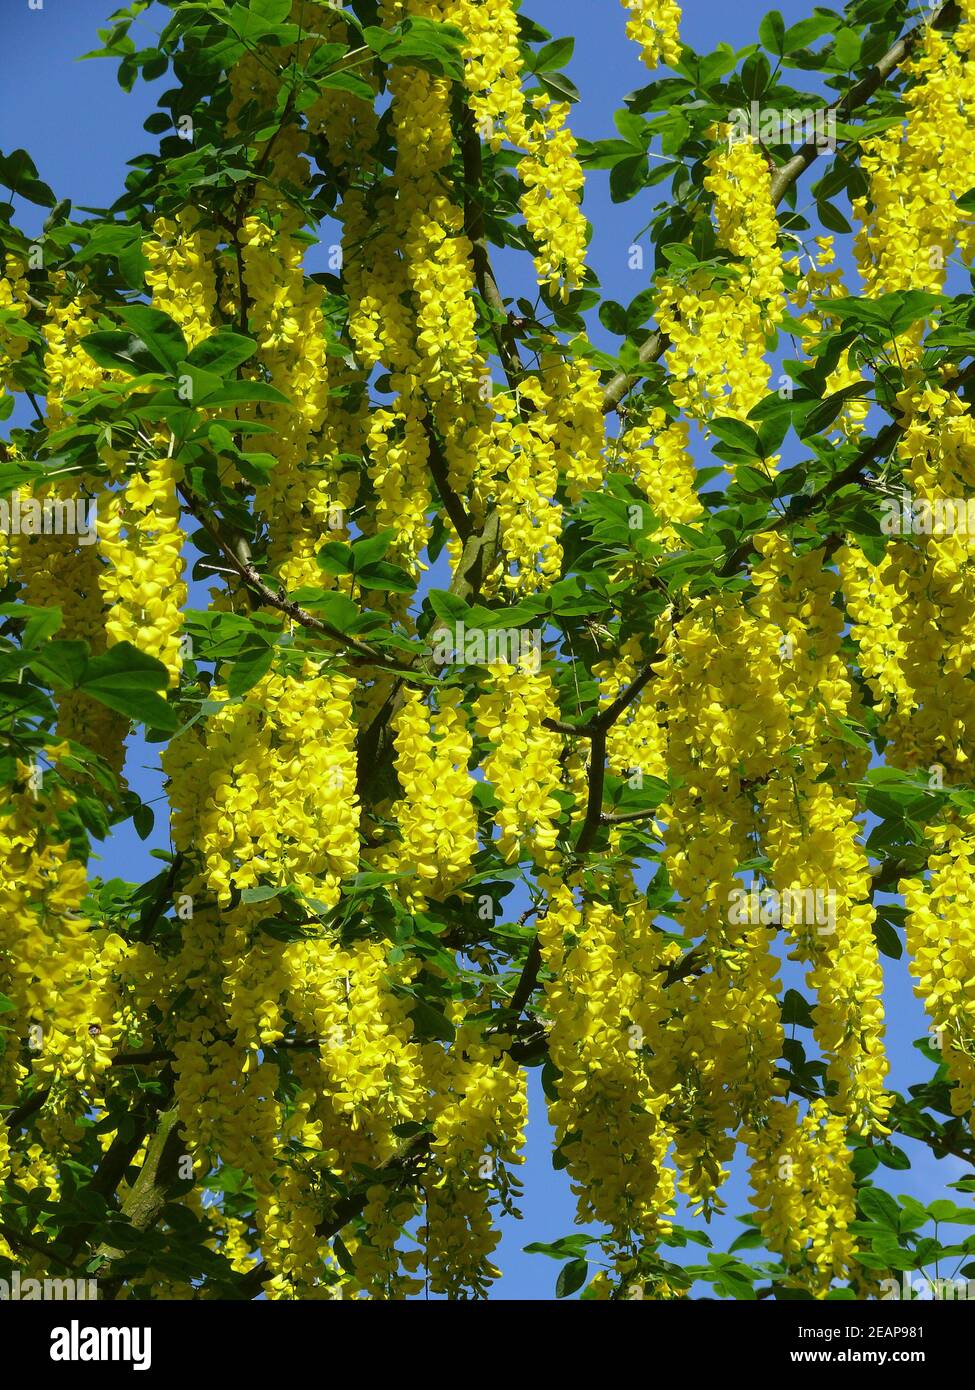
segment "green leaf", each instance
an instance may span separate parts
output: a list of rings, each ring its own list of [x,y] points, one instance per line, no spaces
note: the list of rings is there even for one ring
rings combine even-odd
[[[575,44],[574,38],[564,37],[552,41],[544,46],[535,57],[531,70],[536,73],[559,70],[570,61],[573,55]]]
[[[290,405],[291,401],[281,391],[267,383],[260,381],[231,381],[224,384],[219,391],[211,393],[207,396],[207,405],[212,408],[225,405],[234,405],[261,402]]]
[[[200,407],[213,399],[223,386],[223,380],[219,375],[202,369],[186,361],[178,365],[178,391],[179,399],[189,405]]]
[[[819,218],[825,228],[832,231],[847,234],[852,231],[851,225],[839,210],[830,202],[824,199],[819,199],[816,205]]]
[[[903,954],[903,945],[896,931],[890,922],[878,915],[873,922],[873,932],[879,951],[890,959],[900,959]]]
[[[654,311],[657,297],[654,289],[646,289],[638,293],[627,307],[626,314],[626,321],[627,331],[631,334],[637,329],[643,326]]]
[[[354,563],[352,548],[347,542],[334,541],[325,543],[317,553],[317,562],[319,567],[323,572],[336,576],[353,573]]]
[[[527,1253],[540,1253],[552,1258],[560,1259],[573,1258],[582,1258],[588,1246],[594,1243],[595,1237],[575,1233],[561,1238],[554,1242],[533,1242],[522,1248]]]
[[[764,1238],[760,1230],[752,1229],[744,1232],[736,1238],[729,1248],[728,1254],[744,1249],[753,1249],[762,1247],[764,1243]]]
[[[357,573],[364,567],[382,559],[395,537],[395,530],[387,528],[371,536],[360,537],[352,543],[351,551],[353,570]]]
[[[817,308],[844,323],[854,324],[865,330],[877,330],[893,337],[904,333],[918,321],[932,316],[933,311],[946,303],[944,296],[921,290],[907,290],[888,293],[869,300],[853,297],[838,299],[819,298],[815,301]]]
[[[717,417],[709,422],[708,428],[722,441],[745,452],[752,457],[763,457],[763,447],[758,433],[744,422],[731,417]]]
[[[156,692],[167,687],[168,674],[162,663],[136,649],[129,642],[121,642],[110,648],[107,653],[90,659],[75,687],[120,714],[162,731],[174,731],[177,724],[175,710]]]
[[[628,156],[618,161],[613,167],[610,173],[610,188],[611,200],[615,203],[622,203],[632,198],[644,187],[648,168],[647,154],[641,153]]]
[[[175,374],[179,364],[187,359],[188,351],[182,332],[173,320],[163,312],[145,305],[136,304],[127,306],[119,310],[119,317],[137,335],[156,364],[158,369],[169,374]]]
[[[952,1201],[945,1199],[938,1199],[928,1204],[926,1210],[930,1219],[938,1223],[956,1221],[959,1216],[966,1219],[972,1214],[963,1211]]]
[[[292,6],[291,0],[250,0],[249,7],[251,13],[257,15],[269,24],[274,25],[283,24],[288,18],[291,12]]]
[[[45,643],[32,653],[28,663],[33,671],[43,680],[71,688],[75,687],[83,676],[88,659],[88,644],[80,640],[56,640]]]
[[[627,312],[620,304],[612,300],[606,300],[600,306],[598,314],[601,323],[611,332],[620,336],[626,336],[628,328]]]
[[[832,31],[835,21],[834,17],[824,15],[803,20],[792,26],[786,31],[783,42],[785,53],[790,55],[807,46],[819,38]]]
[[[341,71],[326,75],[317,82],[320,87],[331,90],[338,90],[347,92],[371,103],[375,100],[375,92],[363,78],[354,73]]]
[[[899,1210],[896,1200],[883,1190],[871,1187],[864,1187],[858,1194],[859,1205],[869,1220],[876,1222],[894,1232],[898,1232]]]
[[[225,330],[221,330],[195,346],[185,359],[192,365],[221,376],[226,376],[233,372],[239,365],[253,356],[257,346],[254,341],[242,335]]]
[[[455,1035],[453,1027],[443,1013],[425,1001],[418,1001],[410,1012],[410,1017],[413,1023],[416,1036],[422,1040],[452,1042]]]
[[[397,65],[417,66],[436,74],[456,79],[463,78],[463,46],[466,40],[462,31],[452,24],[438,22],[422,17],[412,16],[402,22],[397,31],[367,25],[363,32],[365,42],[384,62]]]
[[[281,885],[259,885],[242,890],[241,899],[244,904],[251,904],[267,901],[280,895],[286,891],[285,887]]]
[[[141,290],[148,265],[142,250],[142,231],[137,225],[125,223],[106,223],[95,227],[72,259],[77,264],[89,264],[99,256],[116,260],[122,280],[132,289]]]
[[[801,437],[805,439],[824,432],[829,428],[839,415],[848,400],[865,396],[872,390],[870,383],[863,382],[853,384],[829,395],[805,414],[800,432]]]
[[[759,39],[769,51],[781,57],[788,51],[786,47],[786,32],[784,20],[780,12],[773,10],[764,17],[759,26]]]
[[[7,156],[0,154],[0,185],[30,202],[42,206],[52,208],[56,205],[57,199],[53,191],[39,179],[36,167],[27,152],[22,149],[16,149]]]
[[[272,665],[274,657],[274,646],[264,643],[244,651],[234,664],[227,680],[228,693],[233,699],[243,695],[250,689],[265,675]]]
[[[741,71],[741,83],[746,96],[751,100],[760,100],[767,91],[771,75],[771,70],[767,59],[763,53],[754,52],[746,59]]]
[[[470,607],[466,601],[459,596],[450,592],[433,589],[427,593],[426,598],[435,615],[445,623],[452,624],[464,620],[470,613]]]
[[[259,12],[259,5],[270,5],[269,15],[281,14],[284,0],[256,0],[249,9],[238,3],[232,7],[228,20],[231,28],[246,42],[268,42],[272,40],[279,45],[296,42],[300,32],[297,25],[284,22],[284,19],[268,17]],[[290,3],[284,13],[286,19],[290,11]]]
[[[556,1299],[565,1299],[584,1285],[588,1276],[588,1261],[577,1257],[564,1266],[558,1277],[556,1285]]]
[[[874,1148],[864,1146],[854,1150],[851,1160],[851,1169],[855,1178],[859,1182],[863,1182],[879,1166],[879,1159]]]
[[[800,1026],[810,1028],[814,1027],[814,1023],[810,1003],[794,989],[788,989],[783,998],[781,1015],[783,1026]]]
[[[330,590],[315,589],[305,586],[289,594],[290,598],[342,632],[351,632],[363,620],[363,613],[355,603],[344,594]]]
[[[416,581],[401,567],[385,561],[378,561],[371,564],[367,564],[356,570],[356,578],[363,587],[374,590],[412,593],[416,587]]]
[[[910,1161],[905,1152],[888,1141],[875,1145],[874,1150],[881,1164],[891,1169],[904,1171],[910,1169]]]
[[[552,74],[539,75],[539,82],[556,101],[574,103],[580,99],[580,93],[577,87],[564,72]]]
[[[119,330],[98,330],[80,339],[80,346],[98,365],[110,371],[120,369],[133,377],[159,371],[158,364],[141,339],[131,333]]]
[[[152,832],[155,821],[155,817],[152,807],[141,802],[132,814],[133,825],[140,839],[145,841]]]
[[[11,617],[25,623],[20,645],[25,649],[34,647],[50,638],[60,628],[63,616],[60,607],[38,607],[19,602],[0,605],[0,617]]]
[[[646,149],[651,130],[647,122],[630,110],[620,110],[614,113],[614,122],[625,143],[641,152]]]

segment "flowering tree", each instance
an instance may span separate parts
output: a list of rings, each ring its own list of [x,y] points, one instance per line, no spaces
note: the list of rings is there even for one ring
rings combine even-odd
[[[517,1211],[528,1070],[540,1067],[558,1169],[567,1170],[585,1230],[537,1248],[563,1258],[558,1295],[677,1298],[702,1279],[723,1297],[866,1297],[945,1256],[966,1275],[968,1211],[889,1195],[883,1177],[923,1150],[975,1162],[970,1124],[975,1098],[975,553],[966,505],[975,472],[975,313],[964,289],[975,240],[975,0],[933,6],[920,23],[906,0],[857,0],[790,26],[773,10],[750,48],[698,54],[682,43],[674,0],[629,0],[617,13],[653,74],[598,143],[572,138],[571,39],[553,38],[507,0],[134,0],[101,34],[123,88],[173,72],[147,127],[159,149],[136,160],[112,209],[92,214],[59,202],[23,149],[2,154],[1,416],[22,396],[35,414],[3,443],[0,878],[0,1269],[97,1276],[103,1297],[487,1297],[500,1215]],[[608,170],[613,201],[633,200],[645,232],[626,250],[640,290],[628,307],[601,297],[583,205],[585,170]],[[916,1044],[926,1079],[905,1096],[888,1088],[882,955],[925,1001],[931,1033]],[[167,821],[171,847],[151,882],[102,881],[90,847],[130,821],[143,839]],[[134,724],[165,772],[166,818],[126,785],[123,748]],[[727,1230],[721,1186],[736,1158],[750,1166],[751,1213]],[[39,237],[17,229],[24,202],[51,209]],[[594,348],[586,330],[595,309],[619,351]],[[153,47],[137,47],[145,11],[161,31]]]

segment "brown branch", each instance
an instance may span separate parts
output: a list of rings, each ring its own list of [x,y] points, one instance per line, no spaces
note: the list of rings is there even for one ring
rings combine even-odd
[[[961,17],[956,0],[949,0],[928,22],[920,24],[899,39],[868,73],[835,102],[826,108],[826,114],[844,118],[866,102],[883,84],[889,76],[909,58],[914,47],[930,26],[937,29],[948,29],[957,25]],[[822,152],[823,146],[814,138],[807,142],[797,154],[777,170],[771,185],[773,203],[777,205],[789,189],[816,160]]]
[[[448,466],[429,414],[426,415],[424,423],[429,445],[428,461],[430,472],[445,510],[460,540],[465,543],[472,535],[474,528],[461,499],[450,484]]]
[[[564,726],[563,730],[591,740],[588,780],[588,792],[586,813],[575,848],[576,856],[585,855],[591,848],[599,828],[604,821],[602,814],[602,804],[605,781],[608,732],[654,676],[654,665],[649,661],[609,706],[585,726]],[[543,721],[549,728],[554,721]]]
[[[592,735],[588,779],[588,794],[586,814],[575,848],[575,855],[580,856],[585,855],[591,848],[600,824],[605,779],[607,748],[607,730],[599,729]]]
[[[601,816],[601,823],[607,826],[653,819],[657,814],[657,809],[651,810],[617,814],[605,814]]]
[[[177,1167],[184,1145],[177,1108],[173,1108],[160,1114],[155,1132],[148,1145],[144,1161],[132,1188],[122,1205],[122,1215],[135,1232],[149,1231],[158,1221],[169,1198],[169,1190],[177,1177]],[[111,1273],[111,1268],[125,1257],[124,1251],[104,1241],[95,1254],[108,1262],[108,1279],[98,1274],[103,1298],[114,1299],[124,1283],[122,1277]]]
[[[572,736],[587,738],[592,737],[594,730],[592,724],[578,725],[546,717],[541,721],[542,726],[552,731]]]
[[[600,731],[608,731],[643,690],[654,674],[654,662],[648,662],[631,682],[620,694],[594,721],[595,728]]]
[[[633,680],[609,706],[591,720],[583,724],[573,724],[565,721],[548,718],[541,720],[543,727],[566,735],[590,739],[594,738],[598,733],[608,731],[633,701],[638,696],[654,674],[654,663],[647,663]]]
[[[6,1117],[0,1116],[9,1132],[22,1127],[34,1114],[42,1108],[49,1094],[49,1088],[44,1088],[35,1092],[30,1098],[14,1109]]]
[[[472,258],[478,291],[494,317],[492,329],[498,353],[509,387],[515,391],[524,371],[505,304],[490,263],[483,207],[477,195],[481,187],[483,169],[481,141],[471,109],[465,102],[461,114],[461,150],[464,172],[465,198],[465,231],[472,245]]]
[[[643,371],[624,371],[617,374],[605,388],[602,403],[603,412],[608,413],[618,407],[626,395],[643,377]],[[658,361],[670,345],[670,338],[658,330],[640,346],[638,356],[642,367]]]
[[[537,935],[532,939],[521,975],[508,1007],[517,1015],[521,1014],[535,989],[542,963],[541,946]]]

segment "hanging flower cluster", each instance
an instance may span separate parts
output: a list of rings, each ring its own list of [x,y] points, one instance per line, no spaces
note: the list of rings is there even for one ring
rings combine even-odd
[[[715,196],[714,211],[718,245],[742,261],[741,269],[727,279],[714,284],[709,271],[691,271],[685,282],[664,279],[657,305],[657,322],[673,343],[667,359],[674,378],[672,393],[677,406],[702,419],[715,414],[743,417],[764,397],[769,374],[765,359],[767,337],[782,315],[783,282],[777,223],[771,197],[771,174],[765,158],[752,140],[735,140],[718,130],[718,144],[707,160],[706,188]]]
[[[680,60],[679,30],[681,19],[681,10],[675,0],[622,0],[624,7],[630,11],[631,17],[626,26],[627,35],[641,47],[641,57],[646,66],[652,70],[658,67],[662,59],[668,66],[675,67]]]

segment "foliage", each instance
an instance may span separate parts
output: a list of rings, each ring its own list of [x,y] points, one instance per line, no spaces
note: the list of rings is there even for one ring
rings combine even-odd
[[[971,1164],[975,1071],[975,697],[975,553],[964,511],[975,465],[975,312],[967,285],[975,240],[975,7],[948,2],[918,25],[906,0],[856,0],[789,26],[772,10],[751,46],[699,54],[682,42],[673,0],[626,0],[626,21],[653,77],[624,100],[612,138],[577,142],[570,133],[572,39],[553,37],[507,0],[139,0],[111,16],[92,57],[115,60],[120,86],[172,77],[145,126],[158,147],[135,160],[111,209],[71,209],[21,149],[1,154],[0,418],[33,404],[0,449],[4,534],[0,538],[0,1273],[13,1267],[97,1274],[105,1297],[486,1297],[500,1216],[517,1212],[528,1070],[539,1067],[554,1132],[553,1164],[569,1174],[586,1231],[528,1247],[560,1262],[556,1297],[875,1298],[905,1271],[975,1271],[971,1208],[895,1195],[916,1144]],[[639,209],[631,303],[605,299],[587,255],[583,186],[607,173],[611,198]],[[917,1047],[931,1078],[902,1096],[887,1088],[882,957],[913,978],[932,1025]],[[171,845],[149,883],[100,879],[91,848],[128,825],[146,840],[168,820]],[[127,787],[123,755],[133,727],[165,771],[166,810]],[[736,1154],[750,1163],[754,1210],[728,1235],[721,1188]],[[39,237],[18,229],[25,202],[50,210]],[[589,343],[593,317],[619,342],[612,354]],[[501,247],[516,287],[509,298],[491,265]],[[835,254],[847,236],[859,283]]]

